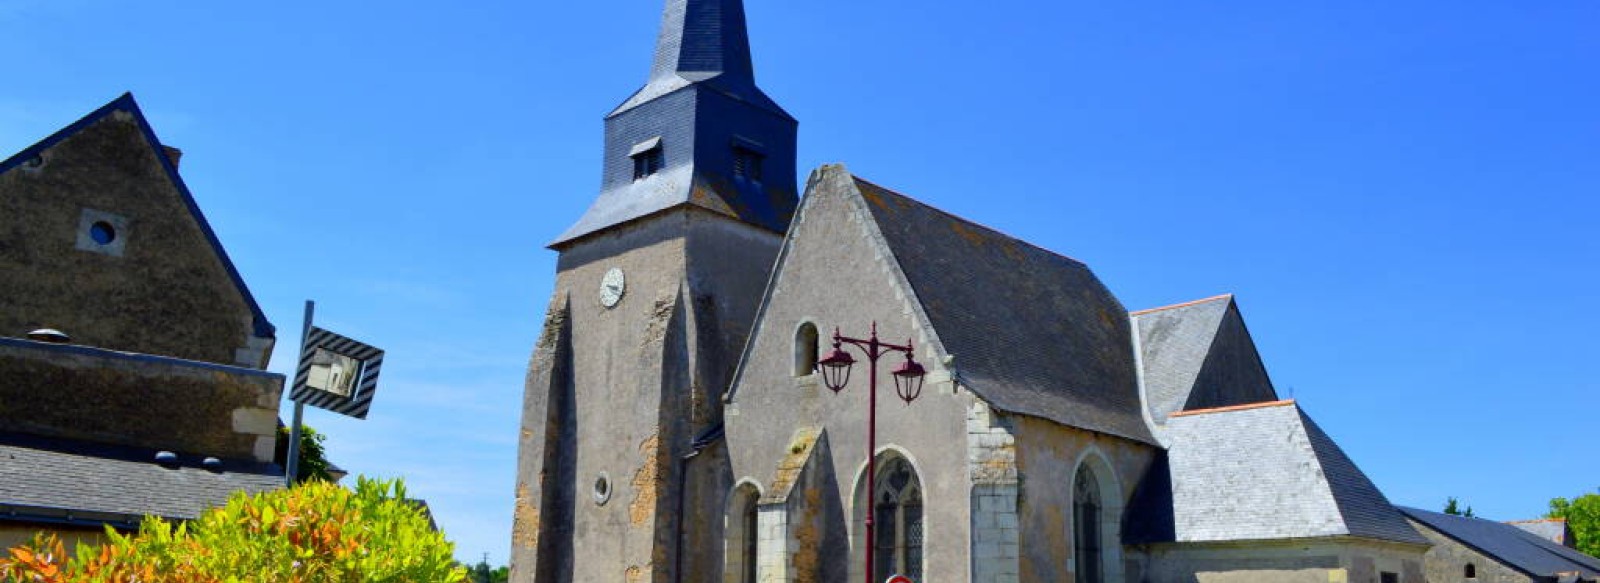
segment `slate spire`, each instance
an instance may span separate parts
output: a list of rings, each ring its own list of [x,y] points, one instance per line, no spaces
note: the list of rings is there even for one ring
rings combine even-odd
[[[781,236],[786,230],[799,198],[796,186],[796,121],[755,84],[743,0],[666,0],[651,73],[647,83],[605,117],[605,152],[600,195],[582,217],[550,245],[562,249],[577,240],[673,209],[688,207],[723,215]]]
[[[724,82],[754,84],[753,71],[748,34],[742,0],[667,0],[651,76],[652,80],[675,74],[697,82],[721,74]]]

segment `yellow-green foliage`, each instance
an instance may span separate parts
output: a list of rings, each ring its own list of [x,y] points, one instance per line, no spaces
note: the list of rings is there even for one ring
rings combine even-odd
[[[136,535],[109,534],[109,541],[99,546],[81,545],[72,559],[64,556],[60,542],[47,535],[0,558],[0,581],[51,583],[329,583],[383,582],[454,583],[466,581],[466,571],[453,561],[453,545],[431,529],[427,518],[405,498],[403,483],[360,479],[354,492],[326,482],[313,481],[290,489],[249,496],[237,493],[226,506],[208,512],[193,523],[174,525],[155,518],[147,518]]]

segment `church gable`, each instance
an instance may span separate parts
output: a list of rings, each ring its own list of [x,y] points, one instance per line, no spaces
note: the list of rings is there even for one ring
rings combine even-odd
[[[0,295],[7,297],[12,308],[0,316],[0,334],[19,336],[39,327],[57,328],[71,336],[74,343],[126,351],[264,369],[275,332],[247,289],[177,173],[177,151],[161,145],[131,95],[125,95],[0,164],[0,272]]]
[[[1131,313],[1138,339],[1141,385],[1151,418],[1164,426],[1169,415],[1176,412],[1275,401],[1277,396],[1233,297],[1225,295],[1177,305]]]
[[[967,413],[980,398],[953,383],[938,342],[857,187],[857,181],[843,167],[829,166],[812,173],[804,199],[784,242],[726,401],[725,414],[732,480],[757,484],[766,496],[782,496],[794,482],[792,476],[821,478],[820,506],[807,499],[806,507],[823,512],[831,529],[812,532],[843,532],[843,523],[860,520],[856,514],[840,515],[841,510],[864,508],[866,431],[869,363],[860,351],[847,387],[837,393],[827,389],[814,369],[818,354],[831,348],[830,339],[836,328],[849,337],[866,338],[875,329],[881,341],[915,345],[915,359],[929,370],[919,397],[912,404],[901,403],[888,371],[905,360],[893,352],[879,360],[876,418],[876,450],[880,464],[893,457],[914,466],[930,516],[927,524],[928,572],[963,572],[968,568],[964,546],[952,542],[966,539],[970,491]],[[813,449],[807,464],[822,464],[816,473],[792,471],[804,450],[793,435],[810,427],[825,436],[828,447]],[[818,542],[828,558],[854,555],[856,548],[846,550],[825,539]],[[791,523],[789,532],[800,541],[811,540],[799,523]],[[833,568],[843,568],[847,561],[832,561]]]

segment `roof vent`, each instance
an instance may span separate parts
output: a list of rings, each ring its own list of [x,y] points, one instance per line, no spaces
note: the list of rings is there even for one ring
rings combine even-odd
[[[70,342],[72,338],[63,332],[52,328],[42,328],[31,331],[27,335],[28,339],[36,341],[57,344],[65,344]]]
[[[202,462],[202,466],[206,469],[213,472],[222,472],[222,461],[216,457],[206,457]]]
[[[164,467],[173,468],[177,467],[178,463],[178,456],[174,453],[170,451],[161,451],[155,454],[155,461]]]

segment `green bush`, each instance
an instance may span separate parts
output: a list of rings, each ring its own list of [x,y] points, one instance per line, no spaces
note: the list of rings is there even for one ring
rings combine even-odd
[[[11,582],[64,583],[344,583],[373,582],[460,583],[466,581],[466,571],[453,561],[453,545],[430,527],[428,519],[406,499],[402,482],[359,479],[354,492],[326,482],[312,481],[290,489],[253,495],[237,494],[223,507],[208,512],[192,523],[174,525],[155,518],[146,518],[136,535],[122,535],[108,531],[109,540],[103,545],[82,545],[70,560],[63,554],[60,542],[44,536],[0,559],[0,580]]]

